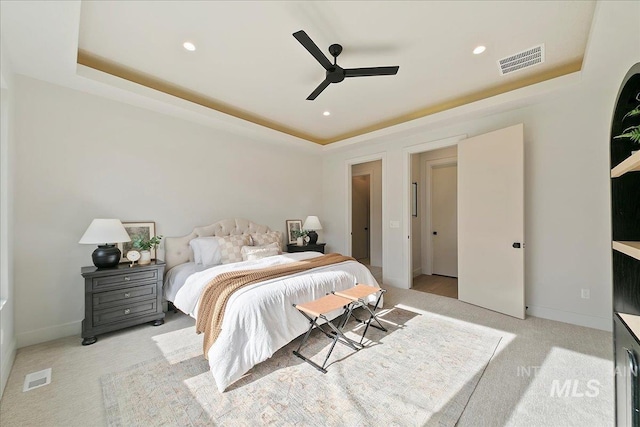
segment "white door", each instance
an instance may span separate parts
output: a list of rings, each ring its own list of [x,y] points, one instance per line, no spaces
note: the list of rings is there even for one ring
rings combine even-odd
[[[519,318],[525,318],[524,285],[524,183],[523,124],[517,125],[461,141],[458,145],[458,291],[460,300]]]
[[[352,176],[352,257],[356,259],[362,259],[369,258],[369,228],[370,206],[370,175]]]
[[[434,166],[431,171],[431,232],[433,253],[432,258],[432,273],[434,274],[454,277],[458,276],[458,256],[457,209],[457,168],[455,164],[446,166]]]

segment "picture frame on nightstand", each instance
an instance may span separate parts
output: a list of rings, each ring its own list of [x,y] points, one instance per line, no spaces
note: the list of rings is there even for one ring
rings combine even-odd
[[[131,242],[118,243],[117,245],[121,252],[121,263],[129,261],[126,256],[128,251],[133,250],[133,239],[137,236],[141,236],[145,239],[149,239],[156,236],[155,225],[155,221],[148,221],[144,222],[122,222],[125,229],[132,240]],[[152,260],[156,259],[156,249],[154,248],[150,250]]]
[[[302,229],[302,220],[286,220],[287,237],[289,245],[290,244],[295,244],[297,239],[298,238],[294,235],[294,231],[301,231]]]

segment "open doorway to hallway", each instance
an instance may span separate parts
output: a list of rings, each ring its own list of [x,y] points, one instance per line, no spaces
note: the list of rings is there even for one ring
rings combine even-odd
[[[411,178],[418,186],[417,212],[412,217],[412,268],[413,274],[412,289],[458,299],[457,232],[457,146],[411,154]]]
[[[379,283],[382,283],[382,161],[378,160],[351,165],[351,255],[368,268]]]

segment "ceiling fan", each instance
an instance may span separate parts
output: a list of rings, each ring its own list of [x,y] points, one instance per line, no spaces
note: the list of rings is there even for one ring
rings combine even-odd
[[[326,79],[305,99],[310,100],[314,100],[322,91],[328,87],[330,83],[338,83],[342,81],[347,77],[377,76],[382,75],[396,75],[399,69],[399,66],[373,67],[344,69],[337,64],[337,57],[341,54],[343,47],[339,44],[332,44],[329,48],[329,53],[333,56],[334,60],[333,64],[327,58],[318,47],[303,30],[300,30],[292,34],[326,70]]]

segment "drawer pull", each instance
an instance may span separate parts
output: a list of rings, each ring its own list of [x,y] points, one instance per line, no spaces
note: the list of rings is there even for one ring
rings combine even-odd
[[[130,293],[125,293],[124,296],[125,298],[129,298],[131,296]]]
[[[131,310],[128,308],[124,310],[124,314],[126,315],[130,313]]]
[[[125,276],[124,279],[126,281],[130,281],[130,277],[129,276]]]

